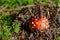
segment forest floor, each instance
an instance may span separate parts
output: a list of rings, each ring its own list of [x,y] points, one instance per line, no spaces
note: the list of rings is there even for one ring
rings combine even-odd
[[[36,4],[35,6],[29,7],[31,6],[27,7],[29,6],[23,7],[22,8],[20,11],[20,12],[17,13],[16,16],[17,14],[14,24],[16,21],[21,23],[22,25],[22,27],[19,33],[15,34],[12,34],[11,36],[11,40],[53,40],[58,36],[60,36],[60,21],[59,23],[60,19],[59,21],[60,17],[59,10],[60,12],[59,8],[53,6],[45,5],[41,5],[37,4],[39,5]],[[49,21],[49,28],[47,30],[39,31],[38,30],[34,32],[31,32],[29,29],[28,24],[30,21],[30,19],[33,15],[33,17],[38,15],[42,16],[42,15],[47,17]]]
[[[1,11],[0,11],[0,15],[3,10],[4,12],[10,12],[10,15],[15,14],[16,15],[16,18],[14,19],[14,22],[13,22],[14,25],[16,23],[18,22],[21,23],[22,26],[20,30],[18,33],[14,33],[10,35],[10,38],[11,40],[54,40],[57,36],[60,36],[60,20],[59,19],[60,19],[60,15],[59,12],[60,12],[60,10],[59,7],[55,7],[55,6],[49,6],[49,5],[41,5],[41,4],[38,4],[39,5],[35,4],[34,6],[22,6],[22,7],[20,7],[20,10],[17,9],[8,9],[8,8],[3,8],[3,9],[1,9]],[[34,17],[38,15],[42,16],[43,15],[43,16],[46,16],[48,19],[49,20],[49,28],[45,30],[43,30],[41,31],[41,30],[37,30],[33,32],[29,29],[29,25],[31,25],[29,23],[30,22],[30,18]],[[29,25],[28,24],[29,24]]]

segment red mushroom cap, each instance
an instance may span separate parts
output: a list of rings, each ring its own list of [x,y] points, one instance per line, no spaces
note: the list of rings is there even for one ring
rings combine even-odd
[[[39,29],[37,30],[43,29],[41,30],[46,29],[49,27],[49,23],[47,18],[45,17],[41,17],[41,19],[37,18],[35,18],[35,19],[31,21],[31,26],[29,27],[34,28],[31,30],[35,29]]]

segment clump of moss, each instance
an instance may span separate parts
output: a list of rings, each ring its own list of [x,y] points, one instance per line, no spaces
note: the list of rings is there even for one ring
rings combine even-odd
[[[15,24],[17,25],[12,26],[12,22],[14,21],[15,15],[14,14],[12,15],[5,15],[5,13],[2,13],[2,15],[0,15],[0,20],[3,22],[0,22],[1,23],[0,26],[0,39],[5,40],[10,40],[9,37],[10,36],[12,32],[18,33],[21,25],[20,24],[20,23]],[[13,29],[14,29],[14,30],[13,31]]]

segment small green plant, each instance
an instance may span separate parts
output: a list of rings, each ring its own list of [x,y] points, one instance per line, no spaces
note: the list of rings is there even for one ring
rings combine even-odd
[[[14,32],[18,33],[20,29],[20,26],[22,26],[18,23],[17,23],[13,26]]]
[[[13,22],[15,15],[8,15],[7,17],[3,11],[2,15],[0,15],[0,20],[2,20],[1,24],[0,24],[0,38],[2,38],[3,40],[11,40],[9,39],[9,35],[11,35],[12,32],[15,32],[18,33],[19,32],[20,27],[21,26],[20,23],[18,23],[16,25],[12,26],[12,22]],[[14,27],[14,28],[13,27]],[[13,28],[13,29],[12,28]],[[14,29],[14,30],[13,30]]]
[[[23,5],[32,4],[33,2],[33,0],[21,0],[22,4]]]

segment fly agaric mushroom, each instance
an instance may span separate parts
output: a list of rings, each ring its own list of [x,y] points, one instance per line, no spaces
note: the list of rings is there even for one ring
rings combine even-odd
[[[30,24],[29,28],[30,26],[31,31],[35,31],[36,29],[39,30],[43,30],[48,28],[49,27],[49,23],[47,18],[45,17],[41,17],[41,19],[37,18],[36,18],[32,20],[31,20]]]
[[[42,17],[41,20],[41,27],[40,25],[41,29],[47,29],[49,26],[49,22],[47,18],[46,17]]]

